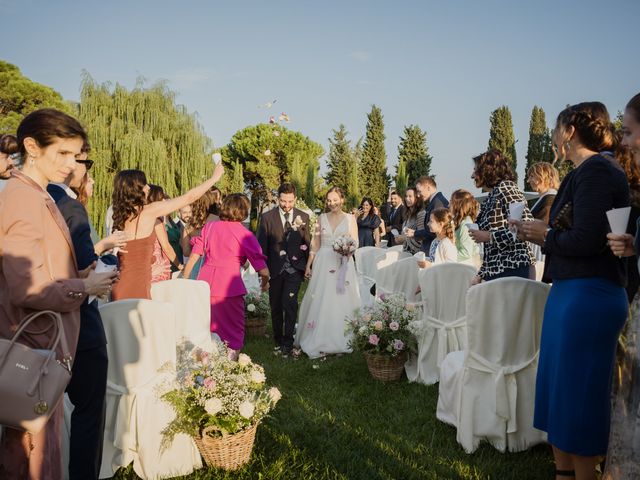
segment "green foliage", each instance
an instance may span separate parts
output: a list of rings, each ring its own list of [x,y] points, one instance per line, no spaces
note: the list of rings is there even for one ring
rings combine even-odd
[[[384,143],[385,138],[383,116],[379,107],[373,105],[371,111],[367,116],[368,119],[366,129],[362,158],[359,166],[360,178],[359,186],[361,194],[371,197],[378,206],[386,199],[389,186],[386,164],[387,158]]]
[[[232,193],[244,193],[245,187],[244,185],[243,170],[242,164],[237,160],[235,160],[232,165],[232,170],[231,175],[224,175],[223,180],[227,179],[227,181],[223,186],[227,188],[221,188],[222,192],[226,195]]]
[[[316,198],[315,194],[316,186],[316,166],[311,164],[307,165],[307,172],[305,188],[304,193],[304,199],[307,206],[313,211],[316,206]]]
[[[623,115],[624,115],[623,111],[618,111],[616,117],[613,122],[616,131],[620,131],[622,129]]]
[[[516,172],[517,162],[515,146],[515,138],[513,128],[511,112],[507,106],[502,106],[492,112],[490,119],[490,136],[488,146],[489,149],[496,149],[500,151],[509,158],[512,164],[514,172]]]
[[[362,195],[360,187],[360,167],[363,155],[362,142],[362,138],[358,139],[358,140],[353,148],[352,153],[353,161],[349,169],[348,182],[346,192],[346,205],[348,210],[358,207],[360,203]]]
[[[309,164],[318,169],[320,157],[324,154],[322,146],[300,133],[291,131],[279,125],[261,124],[247,127],[235,133],[229,144],[223,148],[223,156],[229,162],[238,161],[243,168],[245,185],[252,195],[252,206],[251,219],[255,225],[256,213],[262,211],[262,205],[271,201],[275,191],[282,182],[293,182],[298,188],[298,196],[304,196],[304,188]]]
[[[327,162],[327,173],[325,177],[326,182],[331,186],[337,186],[346,191],[349,183],[349,171],[354,162],[352,149],[348,138],[348,133],[344,125],[340,124],[338,130],[332,130],[333,136],[328,139],[330,144]]]
[[[247,293],[244,297],[246,316],[249,318],[256,318],[269,319],[271,310],[270,308],[269,297],[267,292],[256,291],[252,290]]]
[[[51,88],[33,81],[23,75],[18,67],[0,60],[0,134],[9,133],[15,133],[19,124],[25,115],[40,108],[55,108],[74,116],[77,114],[75,106],[70,102],[65,101],[60,94]]]
[[[159,82],[146,89],[142,80],[138,81],[134,89],[128,90],[120,85],[98,84],[85,72],[82,84],[79,117],[87,129],[92,147],[91,156],[96,162],[91,172],[95,180],[94,195],[89,205],[89,212],[98,231],[103,234],[104,215],[111,202],[113,180],[116,172],[125,169],[139,169],[145,172],[149,182],[160,185],[171,197],[184,193],[210,176],[213,168],[210,158],[212,144],[193,114],[189,114],[185,107],[175,103],[175,93],[168,89],[165,83]]]
[[[400,137],[400,143],[398,147],[399,168],[400,162],[404,162],[407,179],[407,186],[413,186],[419,177],[424,175],[428,176],[431,175],[431,166],[432,158],[428,153],[428,148],[426,142],[426,132],[421,130],[417,125],[404,126],[403,136]]]
[[[526,172],[532,164],[540,162],[547,162],[552,163],[554,159],[554,154],[551,145],[551,138],[550,131],[546,124],[545,111],[540,107],[534,106],[532,111],[529,130],[529,140],[526,158],[527,160],[525,172],[524,186],[525,190],[531,191],[532,189],[526,178]]]
[[[408,174],[406,170],[405,161],[401,158],[398,164],[395,181],[395,189],[400,196],[404,196],[404,194],[408,186]]]

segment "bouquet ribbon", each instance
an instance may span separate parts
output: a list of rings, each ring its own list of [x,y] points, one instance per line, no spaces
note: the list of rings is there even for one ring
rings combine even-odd
[[[338,270],[336,290],[338,294],[345,294],[346,290],[345,283],[346,285],[346,276],[348,265],[350,255],[348,256],[340,256],[340,266]]]

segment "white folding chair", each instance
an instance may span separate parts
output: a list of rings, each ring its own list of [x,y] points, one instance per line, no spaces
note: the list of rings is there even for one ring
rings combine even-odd
[[[419,268],[414,257],[406,257],[398,260],[388,265],[377,270],[375,274],[376,288],[376,296],[383,294],[401,293],[404,294],[406,301],[413,303],[418,301],[418,295],[416,292],[418,285],[418,274]]]
[[[355,265],[359,285],[359,289],[361,296],[362,305],[369,305],[373,302],[374,298],[370,293],[370,289],[375,282],[374,275],[375,275],[377,258],[386,252],[381,248],[375,247],[362,247],[357,249],[354,255]]]
[[[418,354],[411,356],[405,365],[405,370],[409,381],[430,384],[438,383],[440,372],[440,366],[446,355],[450,352],[464,349],[466,345],[466,325],[465,310],[466,294],[476,270],[472,266],[456,263],[446,263],[419,270],[417,275],[420,284],[422,303],[422,313],[421,318],[411,323],[410,327],[415,334],[418,342]]]
[[[210,301],[210,288],[208,283],[202,280],[174,279],[151,284],[151,299],[172,304],[176,313],[175,332],[176,347],[185,342],[211,352],[213,345],[211,340],[210,323],[211,310]]]
[[[546,434],[533,427],[535,387],[542,320],[549,286],[540,282],[513,277],[494,280],[472,287],[468,290],[466,305],[468,346],[465,350],[448,354],[441,366],[437,418],[457,427],[457,440],[468,453],[475,451],[483,438],[500,451],[521,451],[546,440]]]
[[[401,244],[399,245],[395,245],[387,248],[388,251],[393,251],[402,252],[403,250],[403,245]]]
[[[163,478],[185,475],[202,466],[201,458],[192,439],[186,435],[177,435],[167,449],[161,450],[162,431],[175,416],[171,407],[159,398],[158,388],[175,378],[175,311],[171,304],[156,301],[131,299],[113,302],[99,307],[105,328],[109,358],[103,455],[100,478],[111,478],[117,469],[133,462],[133,469],[140,478]]]

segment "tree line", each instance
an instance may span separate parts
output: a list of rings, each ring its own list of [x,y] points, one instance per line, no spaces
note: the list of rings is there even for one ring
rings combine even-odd
[[[211,153],[222,152],[227,172],[221,185],[223,193],[242,191],[249,192],[252,200],[252,220],[268,204],[275,200],[274,193],[280,182],[289,181],[296,185],[300,197],[310,209],[317,208],[329,185],[337,185],[344,190],[349,208],[357,206],[362,196],[371,197],[376,204],[385,201],[391,186],[401,193],[423,175],[431,175],[432,157],[427,146],[427,132],[416,125],[405,125],[399,143],[394,175],[388,173],[383,113],[378,106],[373,105],[368,113],[364,138],[352,140],[344,124],[331,131],[324,178],[320,176],[320,162],[325,153],[321,145],[299,132],[293,131],[279,124],[260,124],[246,127],[235,133],[227,145],[214,146],[195,116],[176,102],[175,94],[164,81],[147,86],[142,79],[131,89],[109,83],[97,84],[86,71],[81,81],[81,94],[79,103],[68,102],[52,88],[35,82],[22,75],[18,67],[0,60],[0,133],[14,133],[21,119],[33,110],[46,107],[58,108],[79,118],[88,131],[95,163],[91,173],[96,181],[89,212],[101,235],[105,212],[111,201],[112,182],[116,172],[123,169],[137,168],[145,171],[150,182],[162,186],[169,195],[177,195],[199,183],[212,172]],[[527,167],[539,161],[552,161],[551,134],[542,108],[534,106],[531,115],[526,163]],[[517,162],[511,112],[506,105],[491,112],[488,148],[499,148],[510,158],[515,169]]]

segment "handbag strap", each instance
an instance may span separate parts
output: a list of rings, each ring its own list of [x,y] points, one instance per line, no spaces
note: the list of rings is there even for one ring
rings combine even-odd
[[[12,338],[9,346],[0,360],[0,367],[2,366],[9,352],[13,347],[17,340],[25,331],[27,326],[37,318],[44,316],[51,318],[56,328],[56,334],[49,343],[48,348],[52,352],[49,358],[53,356],[56,349],[60,344],[62,352],[62,362],[70,371],[72,359],[66,338],[64,334],[64,327],[60,313],[49,310],[43,310],[31,314],[24,318],[15,334]],[[44,363],[49,363],[48,360]]]

